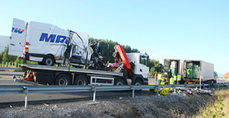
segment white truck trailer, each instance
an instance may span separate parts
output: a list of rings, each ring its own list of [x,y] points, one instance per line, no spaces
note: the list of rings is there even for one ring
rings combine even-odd
[[[216,82],[214,74],[214,64],[209,63],[204,61],[198,60],[189,60],[171,59],[165,59],[164,62],[164,69],[167,74],[168,74],[168,78],[170,78],[174,76],[181,75],[184,81],[182,82],[190,82],[199,83],[200,81],[206,83],[212,83]]]
[[[169,79],[170,78],[173,76],[182,75],[183,75],[183,61],[179,59],[164,59],[164,69]]]
[[[214,64],[210,63],[200,60],[184,60],[184,77],[186,81],[191,82],[195,82],[200,83],[198,82],[209,83],[216,83],[216,80],[214,72]]]
[[[79,32],[75,32],[62,29],[56,26],[49,24],[36,22],[32,21],[30,22],[26,22],[22,20],[17,19],[13,19],[13,25],[11,35],[11,39],[9,49],[9,54],[12,55],[22,57],[24,56],[27,60],[39,62],[39,64],[50,65],[50,66],[55,64],[53,63],[63,63],[66,52],[68,46],[70,47],[69,50],[69,58],[71,65],[84,65],[84,63],[90,60],[92,52],[91,48],[90,48],[88,40],[89,38],[88,34]]]

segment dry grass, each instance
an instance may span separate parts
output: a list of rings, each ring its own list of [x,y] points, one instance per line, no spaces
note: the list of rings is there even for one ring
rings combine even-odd
[[[225,118],[229,118],[229,89],[224,89],[226,90],[221,90],[217,92],[216,91],[216,95],[221,95],[223,98],[223,105],[224,103],[223,111],[225,114],[224,118],[225,116]],[[200,114],[196,117],[199,118],[208,118],[213,117],[213,115],[215,112],[214,105],[216,105],[217,102],[217,100],[215,104],[210,104],[209,104],[204,108],[200,110]]]

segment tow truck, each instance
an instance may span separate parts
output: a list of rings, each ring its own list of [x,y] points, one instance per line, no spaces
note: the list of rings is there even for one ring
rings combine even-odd
[[[108,70],[88,69],[78,68],[67,66],[67,67],[40,65],[27,64],[23,64],[21,65],[22,71],[23,69],[25,73],[24,75],[25,79],[40,83],[55,85],[81,85],[79,86],[92,85],[148,85],[149,69],[148,64],[149,60],[149,56],[147,54],[137,53],[126,53],[122,45],[117,45],[114,47],[115,51],[113,55],[114,59],[115,59],[115,63],[111,63],[107,64],[107,66]]]

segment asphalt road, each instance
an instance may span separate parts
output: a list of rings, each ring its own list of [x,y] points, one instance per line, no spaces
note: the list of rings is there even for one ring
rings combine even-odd
[[[17,82],[17,81],[11,78],[0,78],[0,85],[32,85],[30,84],[21,82]]]
[[[11,76],[15,75],[17,76],[21,76],[25,73],[23,72],[18,72],[4,71],[0,71],[0,75],[13,75]]]

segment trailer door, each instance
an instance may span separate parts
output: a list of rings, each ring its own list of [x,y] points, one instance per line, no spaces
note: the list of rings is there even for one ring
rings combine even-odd
[[[11,31],[10,43],[9,48],[9,55],[17,56],[21,57],[23,56],[23,52],[25,43],[26,31],[26,25],[25,21],[17,19],[13,19],[13,25]]]
[[[166,72],[169,72],[170,68],[170,60],[168,59],[164,59],[164,68]]]

